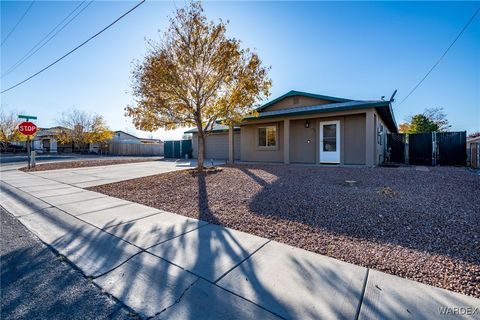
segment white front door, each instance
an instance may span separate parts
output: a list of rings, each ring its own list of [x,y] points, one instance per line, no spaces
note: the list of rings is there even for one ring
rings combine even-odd
[[[320,122],[320,163],[340,163],[340,120],[330,121]]]

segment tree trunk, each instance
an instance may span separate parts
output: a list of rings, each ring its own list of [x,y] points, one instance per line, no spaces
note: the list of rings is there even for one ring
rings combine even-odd
[[[204,149],[204,142],[205,136],[202,134],[198,134],[198,146],[197,165],[197,169],[198,171],[202,171],[204,167],[204,158],[205,154]]]

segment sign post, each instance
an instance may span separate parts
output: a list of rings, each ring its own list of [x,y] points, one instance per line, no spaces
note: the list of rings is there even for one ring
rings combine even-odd
[[[37,131],[37,127],[34,123],[29,121],[31,119],[37,119],[37,116],[19,115],[18,118],[25,119],[27,120],[21,123],[20,123],[18,128],[19,132],[27,136],[27,149],[28,165],[28,169],[32,168],[31,167],[31,141],[30,136],[34,135]]]

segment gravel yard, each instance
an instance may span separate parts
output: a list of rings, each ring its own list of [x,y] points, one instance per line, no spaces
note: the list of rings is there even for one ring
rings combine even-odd
[[[83,160],[69,161],[55,162],[42,164],[38,164],[30,169],[24,167],[18,170],[26,172],[38,171],[42,171],[73,168],[88,167],[104,166],[108,165],[123,164],[143,162],[152,161],[156,161],[159,159],[146,158],[142,158],[134,159],[131,158],[127,159],[123,159],[101,160]]]
[[[199,175],[191,171],[179,171],[90,188],[95,191],[233,228],[343,260],[428,284],[480,298],[480,177],[464,168],[435,167],[426,171],[418,171],[413,168],[354,168],[269,165],[239,165],[223,168],[218,172]]]

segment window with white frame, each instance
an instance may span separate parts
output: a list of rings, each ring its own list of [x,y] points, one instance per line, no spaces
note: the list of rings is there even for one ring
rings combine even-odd
[[[258,147],[276,147],[277,145],[277,130],[276,126],[267,126],[263,127],[259,127],[258,130]]]

